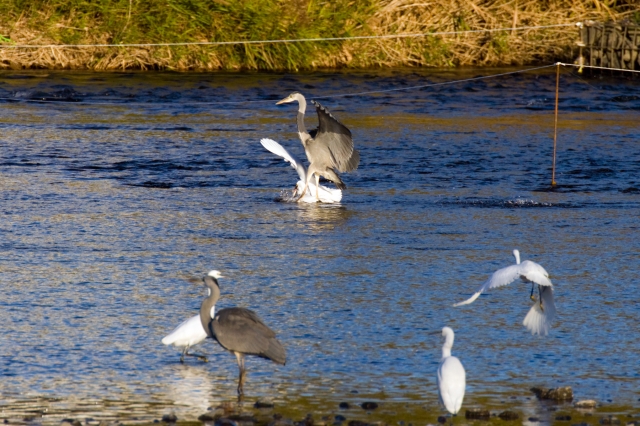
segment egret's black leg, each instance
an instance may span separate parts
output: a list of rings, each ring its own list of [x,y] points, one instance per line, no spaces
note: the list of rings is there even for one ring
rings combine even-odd
[[[535,299],[533,295],[535,286],[535,285],[532,281],[532,286],[531,290],[530,299],[533,301],[535,301]]]
[[[184,363],[184,357],[188,350],[189,346],[186,346],[181,355],[180,360],[181,363]]]
[[[208,362],[208,358],[206,356],[198,354],[192,354],[187,352],[185,355],[190,356],[196,357],[204,362]]]

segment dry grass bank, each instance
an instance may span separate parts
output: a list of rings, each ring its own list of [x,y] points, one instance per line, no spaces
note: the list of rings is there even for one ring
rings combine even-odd
[[[0,33],[7,40],[0,43],[0,69],[83,69],[104,70],[143,69],[204,70],[230,69],[296,70],[330,67],[459,66],[469,65],[490,66],[520,64],[572,59],[571,49],[579,36],[575,26],[540,30],[504,31],[393,39],[214,46],[146,47],[78,47],[18,48],[13,45],[157,43],[311,38],[465,31],[573,23],[588,19],[601,21],[630,19],[640,21],[637,0],[369,0],[355,2],[348,0],[43,0],[0,0]]]

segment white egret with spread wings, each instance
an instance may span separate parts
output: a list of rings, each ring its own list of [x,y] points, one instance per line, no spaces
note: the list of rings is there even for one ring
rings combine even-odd
[[[319,201],[325,203],[339,203],[342,197],[342,191],[339,189],[331,189],[321,185],[318,188],[313,182],[309,182],[305,193],[302,192],[307,181],[307,172],[302,163],[293,157],[288,151],[275,141],[264,137],[260,142],[266,149],[290,163],[293,168],[297,171],[300,179],[296,184],[293,194],[294,200],[307,203],[314,203]]]
[[[546,270],[540,265],[532,261],[526,260],[520,263],[520,255],[518,250],[514,250],[513,253],[516,260],[516,265],[512,265],[495,271],[487,281],[467,300],[454,304],[453,307],[469,304],[476,300],[483,292],[490,289],[507,285],[520,278],[523,282],[532,284],[531,293],[530,297],[536,303],[531,307],[522,324],[534,335],[547,335],[551,324],[556,315],[556,311],[553,294],[553,285]],[[539,299],[535,299],[534,294],[535,285],[538,286]]]

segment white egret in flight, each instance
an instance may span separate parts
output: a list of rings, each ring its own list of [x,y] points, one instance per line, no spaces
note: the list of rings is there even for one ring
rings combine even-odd
[[[507,285],[513,282],[519,278],[526,283],[531,282],[532,286],[530,298],[535,302],[524,319],[523,324],[533,335],[547,335],[551,324],[556,315],[556,310],[553,295],[553,285],[549,278],[547,271],[540,265],[532,261],[526,260],[520,263],[520,255],[518,250],[514,250],[513,253],[516,259],[516,265],[512,265],[495,271],[491,276],[477,291],[473,296],[462,302],[454,304],[453,307],[469,304],[474,301],[486,290]],[[534,290],[536,283],[538,286],[539,298],[536,300],[534,296]]]

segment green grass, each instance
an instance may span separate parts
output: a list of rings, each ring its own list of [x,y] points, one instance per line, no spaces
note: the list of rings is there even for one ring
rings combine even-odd
[[[511,27],[513,2],[509,0],[477,0],[472,9],[468,4],[447,0],[425,7],[421,2],[378,0],[26,0],[0,0],[0,40],[0,44],[102,44],[218,42],[345,37],[410,32],[462,31],[491,25],[495,28]],[[509,34],[497,34],[488,39],[481,33],[475,36],[450,37],[426,37],[377,41],[350,41],[244,44],[217,46],[192,46],[140,48],[63,49],[51,55],[46,52],[6,49],[0,66],[89,68],[98,69],[139,68],[175,69],[233,69],[294,70],[330,67],[417,66],[493,65],[530,62],[544,54],[554,54],[548,42],[560,40],[549,32],[541,36],[533,32],[529,39],[540,38],[539,53],[521,50],[525,45]],[[536,3],[536,11],[520,11],[521,22],[554,23],[545,21],[549,8],[554,7],[556,19],[575,6],[571,23],[579,16],[607,20],[613,12],[621,18],[639,19],[635,0],[606,0],[607,10],[596,7],[592,0],[558,0],[557,4]],[[563,42],[574,44],[573,29],[564,29]],[[484,52],[492,52],[488,61]],[[482,8],[482,13],[476,13],[476,8]]]

